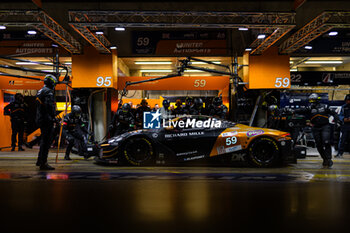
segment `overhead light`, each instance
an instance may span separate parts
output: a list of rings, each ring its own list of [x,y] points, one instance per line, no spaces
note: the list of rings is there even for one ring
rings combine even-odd
[[[245,27],[242,27],[237,29],[240,31],[248,31],[249,29]]]
[[[186,72],[191,73],[189,72],[193,73],[202,72],[206,72],[201,70],[188,69],[188,70],[183,71]]]
[[[310,50],[314,47],[310,46],[305,46],[304,48],[308,50]]]
[[[330,36],[334,36],[338,35],[338,32],[336,31],[331,31],[331,33],[330,31],[328,35]]]
[[[260,34],[256,37],[259,39],[263,39],[267,36],[264,34]]]
[[[66,62],[63,64],[68,65],[72,65],[72,62]]]
[[[102,31],[96,31],[95,34],[98,35],[103,35],[105,33]]]
[[[245,51],[252,51],[252,48],[246,48]]]
[[[6,26],[2,25],[0,25],[0,30],[5,30],[6,28]]]
[[[191,62],[191,64],[197,64],[195,65],[204,64],[208,64],[208,63],[197,61],[193,61],[195,62]],[[219,61],[209,61],[216,64],[221,64],[221,62]]]
[[[113,49],[117,49],[117,46],[110,46],[109,48],[113,50]]]
[[[296,69],[290,69],[290,72],[295,72],[299,71],[295,68]]]
[[[123,27],[117,27],[116,26],[115,31],[125,31],[125,28]]]
[[[17,62],[14,64],[19,65],[38,65],[38,63],[34,62]]]
[[[313,60],[315,61],[306,61],[303,63],[308,64],[342,64],[343,62],[344,61],[336,60],[323,60],[317,61]]]
[[[30,35],[34,35],[38,33],[34,30],[29,30],[26,32]]]
[[[295,63],[293,61],[289,61],[290,65],[291,64]]]
[[[54,70],[50,69],[44,69],[40,71],[49,72],[56,72]]]
[[[138,65],[168,65],[173,63],[170,61],[135,61],[134,63]]]
[[[155,73],[159,73],[172,72],[172,70],[170,69],[142,69],[144,70],[140,70],[140,72],[145,73],[151,72]]]

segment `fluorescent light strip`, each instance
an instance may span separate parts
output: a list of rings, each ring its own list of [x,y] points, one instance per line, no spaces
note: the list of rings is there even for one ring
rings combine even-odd
[[[173,63],[170,61],[135,61],[135,64],[140,65],[168,65]]]
[[[204,72],[206,71],[198,70],[194,70],[191,69],[183,71],[186,72],[191,73],[189,72],[195,73],[200,72]]]
[[[299,70],[295,69],[290,69],[290,72],[297,72]]]
[[[152,72],[159,73],[172,72],[172,70],[168,69],[146,69],[144,70],[140,70],[140,72],[145,73]]]
[[[14,64],[19,65],[40,65],[38,63],[32,62],[17,62]]]
[[[5,30],[6,28],[6,26],[0,25],[0,30]]]
[[[248,31],[248,28],[240,27],[242,28],[238,28],[239,31]]]
[[[209,64],[204,62],[194,61],[195,62],[191,62],[191,64],[196,64],[197,65],[202,64],[206,64],[211,65]],[[219,61],[209,61],[216,64],[221,64],[221,62]]]
[[[34,30],[30,30],[26,32],[29,33],[27,34],[34,35],[38,33]]]
[[[260,34],[256,37],[259,39],[263,39],[267,36],[264,34]]]
[[[125,28],[121,27],[117,27],[116,26],[115,31],[125,31]]]
[[[330,61],[306,61],[303,63],[308,64],[341,64],[344,62],[339,60],[337,60],[339,61],[335,60],[334,61],[328,60]]]
[[[338,35],[338,32],[336,31],[331,31],[331,33],[330,31],[328,35],[330,36],[334,36]]]

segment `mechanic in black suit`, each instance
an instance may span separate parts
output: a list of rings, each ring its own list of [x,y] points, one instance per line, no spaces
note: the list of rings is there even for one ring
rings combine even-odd
[[[345,104],[341,107],[341,111],[339,117],[340,119],[343,123],[341,127],[341,137],[340,137],[338,153],[337,153],[336,157],[341,158],[342,158],[345,148],[346,141],[348,138],[350,134],[350,94],[347,94],[345,98]]]
[[[310,120],[312,128],[312,132],[316,145],[316,147],[321,156],[323,160],[323,166],[328,168],[332,167],[333,163],[332,158],[331,137],[332,131],[332,127],[329,121],[329,117],[332,116],[334,117],[335,121],[339,121],[338,115],[333,111],[325,104],[320,103],[320,98],[317,93],[312,93],[309,97],[310,106],[306,107],[307,108],[295,110],[296,113],[306,114]]]
[[[11,147],[12,147],[11,151],[15,150],[17,139],[16,141],[17,134],[18,136],[18,151],[25,151],[22,147],[23,143],[23,139],[24,129],[26,124],[27,112],[27,106],[25,102],[24,104],[24,98],[22,94],[20,93],[16,93],[15,96],[15,100],[6,106],[5,106],[4,110],[4,114],[6,115],[10,115],[11,119],[12,136],[11,137]]]
[[[36,165],[40,166],[40,170],[54,170],[54,168],[47,163],[47,161],[50,145],[51,145],[54,131],[54,124],[56,124],[56,112],[55,91],[55,87],[57,83],[56,77],[50,74],[45,76],[44,83],[44,87],[38,91],[36,101],[37,99],[37,104],[36,121],[37,125],[41,128],[41,135],[40,148]]]

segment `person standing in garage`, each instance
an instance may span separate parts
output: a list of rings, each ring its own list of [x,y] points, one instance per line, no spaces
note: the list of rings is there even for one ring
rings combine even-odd
[[[167,120],[171,118],[172,112],[169,108],[170,106],[170,101],[166,99],[164,99],[162,103],[163,106],[160,108],[160,112],[162,119]]]
[[[222,98],[220,97],[215,97],[212,102],[212,103],[208,108],[208,115],[223,119],[227,118],[226,117],[227,112],[227,108],[224,104],[223,106]]]
[[[136,110],[135,115],[136,113],[136,122],[137,128],[143,128],[143,113],[146,112],[151,112],[151,110],[148,106],[148,103],[146,99],[142,99],[141,103],[141,107],[140,105]]]
[[[23,137],[27,114],[27,106],[25,102],[24,104],[24,98],[22,94],[20,93],[16,93],[15,96],[15,100],[6,106],[5,105],[4,111],[5,115],[10,115],[11,119],[11,127],[12,131],[11,142],[11,147],[12,147],[11,151],[15,151],[16,144],[17,140],[16,139],[18,134],[18,151],[25,151],[22,147],[23,143]]]
[[[329,121],[329,117],[332,116],[334,117],[335,121],[339,121],[338,115],[333,111],[325,104],[320,103],[320,98],[318,94],[314,93],[309,96],[309,101],[310,105],[306,108],[293,111],[296,113],[306,114],[310,120],[310,123],[312,127],[312,132],[316,145],[316,147],[323,160],[323,166],[328,168],[332,167],[333,163],[332,158],[331,137],[332,129],[331,125]]]
[[[136,129],[135,121],[135,117],[132,112],[131,110],[131,106],[127,103],[126,103],[122,106],[121,110],[116,111],[118,112],[113,116],[112,122],[110,126],[110,131],[112,136],[116,136],[132,130]]]
[[[180,116],[184,114],[184,110],[183,108],[181,99],[177,99],[175,104],[176,106],[176,107],[173,112],[173,113],[176,117]]]
[[[338,153],[337,153],[336,157],[341,158],[342,158],[343,154],[345,150],[345,146],[348,138],[350,134],[350,94],[347,94],[345,98],[345,103],[341,108],[339,118],[342,122],[343,123],[341,127],[341,137],[340,137]]]
[[[194,99],[194,103],[191,107],[189,113],[191,115],[202,115],[203,107],[203,100],[200,98],[196,98]]]
[[[50,74],[45,76],[44,81],[44,87],[38,91],[36,101],[37,99],[37,104],[36,121],[37,125],[41,128],[41,135],[40,148],[36,165],[40,166],[40,170],[54,170],[54,168],[47,163],[47,160],[50,146],[52,141],[54,130],[54,124],[56,124],[56,112],[55,91],[55,87],[57,83],[56,77]]]

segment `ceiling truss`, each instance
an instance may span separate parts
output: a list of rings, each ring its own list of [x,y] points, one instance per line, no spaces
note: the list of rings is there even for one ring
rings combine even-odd
[[[5,26],[22,27],[30,27],[35,28],[50,38],[69,52],[75,54],[81,53],[81,46],[79,42],[73,38],[69,32],[68,32],[54,20],[46,13],[41,10],[2,10],[0,12],[0,23]]]
[[[132,27],[149,28],[211,28],[220,29],[245,27],[251,29],[258,29],[262,31],[269,31],[271,34],[266,39],[253,42],[251,47],[256,48],[250,53],[255,54],[260,54],[280,39],[295,26],[295,13],[275,12],[195,12],[159,11],[69,11],[69,24],[81,35],[101,52],[107,52],[110,43],[104,37],[98,38],[91,31],[111,27],[124,27],[128,28]]]
[[[279,48],[280,53],[289,54],[295,51],[333,28],[350,28],[350,12],[331,12],[327,11],[322,13],[310,22],[300,29],[286,40]]]

